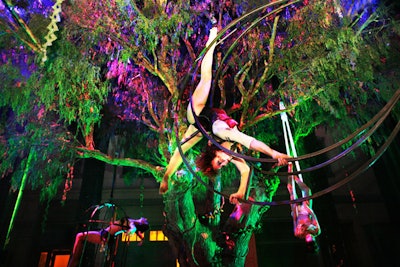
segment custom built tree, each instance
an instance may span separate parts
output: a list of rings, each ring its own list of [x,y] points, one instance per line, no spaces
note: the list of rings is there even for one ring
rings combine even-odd
[[[283,101],[291,116],[296,144],[301,148],[302,140],[320,125],[335,126],[344,130],[332,134],[338,140],[348,135],[371,118],[398,89],[397,50],[398,29],[389,15],[372,4],[365,7],[340,6],[337,1],[273,1],[262,6],[255,2],[205,1],[188,2],[176,1],[59,1],[47,7],[39,1],[23,4],[2,0],[1,5],[1,92],[3,97],[0,101],[2,130],[0,147],[3,158],[0,167],[1,176],[11,180],[13,189],[17,190],[27,182],[43,191],[43,198],[52,199],[61,184],[65,184],[64,199],[72,183],[74,162],[82,158],[92,158],[112,164],[140,169],[160,182],[163,170],[185,129],[185,108],[191,91],[199,78],[197,70],[211,25],[209,19],[214,14],[222,28],[215,57],[214,105],[223,107],[238,120],[243,130],[274,147],[279,146],[280,135],[279,102]],[[251,233],[260,227],[260,219],[269,207],[264,205],[243,206],[242,217],[237,221],[221,216],[223,205],[221,196],[212,192],[206,185],[221,191],[236,181],[238,176],[233,169],[227,168],[213,184],[204,178],[200,182],[184,164],[181,171],[173,177],[169,192],[163,196],[167,223],[165,232],[176,252],[181,266],[243,266]],[[250,196],[258,201],[272,201],[279,181],[276,176],[255,171],[248,190]],[[123,136],[126,159],[106,154],[103,142],[113,135]],[[190,169],[201,148],[201,142],[187,157]],[[371,151],[385,139],[373,138],[369,147]],[[398,120],[398,106],[392,116]]]

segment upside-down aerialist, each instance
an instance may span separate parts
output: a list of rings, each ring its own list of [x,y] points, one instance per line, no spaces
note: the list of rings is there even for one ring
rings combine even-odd
[[[221,140],[220,144],[227,149],[231,149],[234,141],[252,150],[266,154],[278,160],[277,165],[280,166],[287,164],[288,155],[276,151],[272,149],[264,143],[239,131],[237,127],[238,123],[227,115],[225,111],[221,109],[212,108],[206,105],[210,92],[212,80],[212,76],[213,54],[216,46],[216,42],[214,42],[204,56],[201,65],[201,74],[200,81],[192,95],[191,102],[188,106],[187,111],[187,119],[190,124],[183,137],[184,143],[181,147],[184,154],[202,139],[202,133],[192,136],[198,130],[196,127],[193,112],[201,119],[202,126],[208,131]],[[234,157],[209,142],[205,151],[196,161],[197,168],[210,178],[215,177],[219,170],[230,162],[234,164],[240,172],[241,178],[239,187],[237,192],[230,195],[229,199],[231,203],[235,204],[244,197],[250,172],[250,168],[242,158]],[[160,184],[159,193],[164,194],[168,189],[168,180],[175,172],[182,162],[182,158],[178,149],[176,149],[173,154]],[[219,29],[215,26],[211,28],[206,46],[210,45],[217,35]]]
[[[315,237],[321,233],[320,226],[316,216],[312,208],[312,198],[298,203],[291,204],[291,213],[293,220],[293,228],[295,237],[305,240],[307,247],[311,250],[318,250],[318,246],[316,242]],[[295,190],[293,181],[298,185],[302,193],[302,197],[307,197],[311,196],[311,191],[309,187],[296,175],[289,175],[288,180],[287,188],[289,192],[291,201],[297,199],[297,195]],[[288,171],[292,173],[292,164],[290,163],[288,167]]]

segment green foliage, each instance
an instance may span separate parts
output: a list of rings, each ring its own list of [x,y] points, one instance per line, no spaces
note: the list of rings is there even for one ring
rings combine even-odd
[[[1,37],[0,48],[2,50],[6,50],[15,45],[20,43],[20,40],[16,40],[15,38],[16,37],[11,34],[7,33],[8,29],[9,30],[7,26],[7,22],[4,18],[0,18],[0,39]]]
[[[0,85],[0,92],[2,96],[0,99],[0,107],[6,107],[10,106],[14,109],[18,108],[19,105],[22,104],[16,96],[18,96],[21,94],[16,94],[16,91],[22,89],[17,87],[20,79],[20,70],[16,67],[15,67],[10,63],[0,65],[0,78],[2,82]]]
[[[59,125],[53,123],[50,115],[31,122],[27,122],[23,132],[15,133],[4,143],[0,146],[0,152],[4,155],[2,163],[0,166],[0,174],[7,175],[12,169],[11,176],[11,184],[13,189],[17,190],[20,186],[21,180],[25,172],[28,172],[28,183],[34,189],[39,189],[41,192],[41,200],[50,199],[55,198],[60,186],[65,180],[68,172],[70,171],[69,166],[73,164],[76,155],[73,149],[74,145],[73,140],[69,132]],[[11,134],[11,130],[18,126],[14,120],[7,125],[8,129],[6,134]],[[29,153],[31,156],[30,166],[26,165]]]
[[[275,194],[279,186],[280,182],[279,178],[278,176],[274,176],[267,179],[264,179],[264,182],[266,190],[267,200],[270,201],[274,198],[272,197],[276,195]]]
[[[189,13],[182,9],[180,14],[173,14],[170,16],[164,13],[157,16],[148,17],[142,14],[140,14],[136,17],[134,22],[138,25],[135,28],[135,32],[137,35],[133,36],[134,38],[132,41],[139,47],[141,47],[140,51],[145,51],[145,53],[152,57],[158,48],[160,47],[161,39],[163,36],[167,36],[172,44],[176,46],[179,42],[182,35],[186,31],[186,27],[182,27],[184,22],[189,21]],[[164,47],[168,50],[170,48]]]
[[[94,65],[76,49],[77,48],[66,40],[58,43],[57,56],[47,62],[42,71],[36,73],[30,77],[30,83],[41,103],[49,110],[56,110],[62,120],[69,124],[76,122],[82,131],[84,136],[90,133],[91,127],[100,122],[102,106],[106,101],[109,89],[108,84],[102,80],[99,66]]]

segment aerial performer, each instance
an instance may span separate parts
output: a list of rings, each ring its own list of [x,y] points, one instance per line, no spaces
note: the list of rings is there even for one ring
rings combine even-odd
[[[111,222],[107,228],[99,230],[93,231],[86,231],[78,233],[76,236],[72,253],[68,266],[69,267],[74,267],[79,266],[81,257],[83,250],[85,242],[89,242],[95,244],[99,244],[104,247],[108,247],[111,242],[114,242],[114,238],[120,234],[124,232],[128,234],[136,234],[142,241],[144,237],[143,233],[149,229],[149,224],[147,218],[142,217],[138,219],[133,219],[126,216],[118,220]]]
[[[312,199],[308,199],[299,203],[295,203],[291,204],[291,213],[293,220],[293,228],[295,237],[305,240],[307,247],[310,251],[318,251],[318,246],[316,241],[316,237],[321,234],[320,226],[316,216],[312,208]],[[294,185],[298,185],[301,191],[303,197],[307,197],[311,196],[311,191],[309,187],[296,175],[289,175],[287,187],[291,200],[297,199],[296,188],[295,190]],[[292,163],[289,163],[288,170],[292,173]]]
[[[181,148],[184,154],[202,139],[202,134],[197,130],[194,114],[199,118],[201,124],[207,132],[211,132],[222,146],[227,149],[231,150],[235,143],[242,145],[249,149],[262,153],[278,160],[276,165],[282,166],[287,164],[288,155],[279,152],[271,148],[263,142],[241,132],[237,127],[238,123],[228,115],[224,110],[210,107],[206,104],[210,92],[212,81],[212,74],[213,56],[216,45],[216,42],[212,43],[217,36],[218,32],[215,17],[213,25],[210,31],[206,45],[209,49],[204,56],[201,63],[201,74],[199,83],[193,93],[187,109],[187,119],[189,125],[183,137]],[[232,156],[210,142],[208,142],[204,152],[196,159],[196,165],[199,170],[208,177],[212,179],[217,175],[220,169],[229,163],[233,163],[239,171],[241,178],[238,190],[230,195],[229,199],[232,204],[238,203],[238,200],[244,198],[250,172],[250,168],[244,159]],[[182,157],[178,149],[175,149],[159,187],[159,193],[163,194],[168,191],[168,183],[169,179],[176,171],[182,163]]]

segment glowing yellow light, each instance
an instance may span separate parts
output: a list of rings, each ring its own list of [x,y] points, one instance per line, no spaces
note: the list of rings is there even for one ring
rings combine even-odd
[[[158,231],[150,231],[149,238],[150,241],[167,241],[168,239],[161,230],[156,230]]]
[[[161,230],[154,230],[149,232],[149,241],[167,241],[168,239]],[[122,237],[121,238],[122,242],[140,242],[141,240],[140,238],[136,233],[132,234],[122,233]],[[144,235],[143,233],[143,236],[145,239]]]
[[[141,241],[140,237],[135,233],[133,234],[122,233],[122,242],[137,242]],[[144,234],[143,235],[144,237]]]

